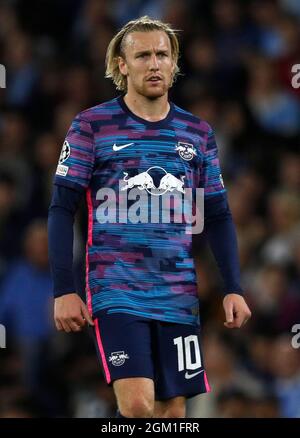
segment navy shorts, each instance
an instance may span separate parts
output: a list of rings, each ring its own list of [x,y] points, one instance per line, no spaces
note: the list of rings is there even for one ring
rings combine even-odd
[[[124,313],[112,313],[108,309],[95,313],[94,318],[95,325],[93,329],[97,352],[102,368],[103,373],[107,383],[111,384],[118,379],[137,377],[143,377],[153,379],[155,387],[155,400],[163,400],[179,396],[191,397],[201,393],[209,392],[210,388],[203,365],[203,361],[199,338],[199,328],[191,325],[164,322]]]

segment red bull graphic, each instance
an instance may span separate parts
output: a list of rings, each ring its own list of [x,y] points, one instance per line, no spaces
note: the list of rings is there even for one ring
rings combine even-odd
[[[180,179],[169,173],[161,167],[157,166],[153,166],[146,171],[132,177],[128,178],[128,173],[124,172],[124,177],[123,181],[127,184],[121,188],[122,191],[136,187],[140,190],[146,190],[150,194],[156,196],[160,196],[167,192],[177,191],[181,193],[185,193],[184,184],[185,175],[180,176]],[[152,176],[148,172],[154,169],[157,169],[164,172],[165,174],[161,179],[158,187],[155,186]]]
[[[120,189],[123,191],[124,190],[130,189],[134,187],[136,187],[140,190],[149,189],[155,188],[152,177],[147,173],[149,171],[146,171],[134,176],[127,179],[128,175],[128,173],[124,172],[125,175],[124,180],[128,184]]]
[[[158,188],[160,190],[171,191],[176,190],[182,193],[185,193],[185,190],[183,188],[185,175],[180,177],[181,178],[180,180],[168,172],[166,175],[161,178],[160,184]]]

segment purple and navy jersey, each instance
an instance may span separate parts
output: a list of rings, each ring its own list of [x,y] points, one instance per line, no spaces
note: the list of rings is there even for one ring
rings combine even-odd
[[[87,267],[86,286],[88,307],[93,314],[102,309],[107,309],[111,312],[123,312],[163,321],[198,324],[198,304],[196,275],[192,253],[192,233],[187,232],[187,225],[181,218],[183,211],[175,207],[189,190],[202,188],[205,197],[225,193],[220,170],[216,145],[212,128],[205,122],[170,102],[170,110],[166,118],[157,122],[149,122],[132,113],[126,105],[122,96],[84,111],[76,116],[67,134],[60,157],[55,178],[55,184],[86,192],[89,222],[86,261]],[[163,214],[169,214],[169,221],[162,220]],[[169,203],[161,202],[166,196]]]

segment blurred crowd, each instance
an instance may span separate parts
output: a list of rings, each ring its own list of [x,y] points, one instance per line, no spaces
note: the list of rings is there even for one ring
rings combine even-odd
[[[238,235],[243,288],[253,315],[251,320],[243,330],[230,331],[223,326],[224,316],[222,307],[221,280],[209,249],[202,244],[196,245],[195,253],[199,283],[204,358],[212,393],[189,400],[188,416],[195,417],[300,417],[300,348],[294,348],[292,327],[300,321],[300,89],[291,87],[292,66],[300,63],[300,2],[295,0],[41,0],[0,0],[0,63],[6,67],[6,88],[0,89],[0,323],[6,326],[6,349],[0,349],[0,417],[114,417],[115,405],[114,396],[103,380],[90,333],[62,334],[54,331],[52,288],[47,256],[47,216],[54,175],[62,143],[73,117],[82,110],[118,95],[112,83],[104,78],[106,47],[117,30],[129,20],[145,14],[168,22],[178,30],[182,53],[180,60],[181,74],[171,92],[172,101],[208,121],[215,129],[223,174]],[[76,237],[74,247],[78,292],[84,294],[83,256],[86,233],[86,210],[83,204],[76,220]]]

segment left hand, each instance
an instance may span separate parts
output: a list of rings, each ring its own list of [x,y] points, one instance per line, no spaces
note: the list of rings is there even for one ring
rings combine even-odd
[[[226,322],[223,324],[228,328],[239,328],[247,322],[251,317],[251,312],[246,302],[242,296],[238,294],[232,293],[228,294],[224,297],[223,304],[224,309],[226,318]]]

